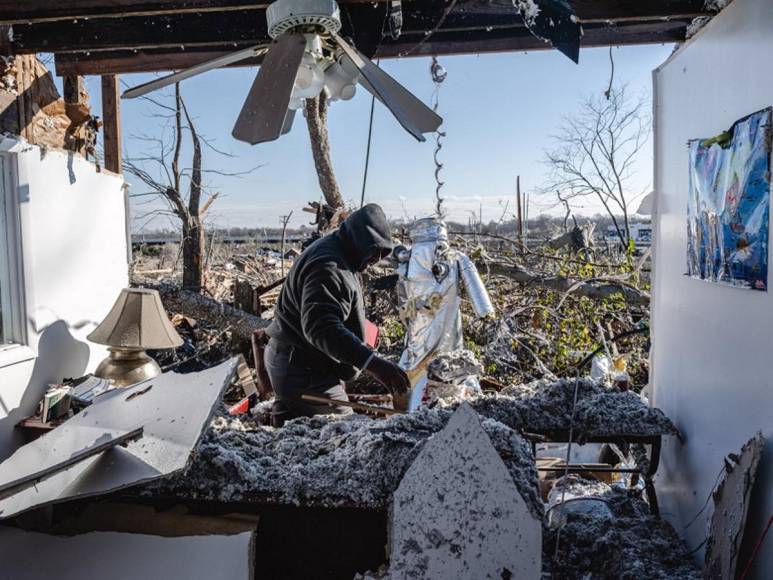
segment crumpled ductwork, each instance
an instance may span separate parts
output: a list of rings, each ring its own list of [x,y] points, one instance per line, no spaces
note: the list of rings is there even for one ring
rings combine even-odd
[[[460,308],[460,286],[464,286],[466,293],[478,317],[493,315],[494,310],[485,287],[473,262],[464,254],[450,248],[445,222],[435,218],[425,218],[415,222],[408,232],[413,246],[408,250],[396,252],[399,263],[396,269],[400,277],[397,285],[399,314],[406,329],[406,346],[399,364],[406,370],[414,369],[432,354],[454,351],[463,348],[463,339]]]

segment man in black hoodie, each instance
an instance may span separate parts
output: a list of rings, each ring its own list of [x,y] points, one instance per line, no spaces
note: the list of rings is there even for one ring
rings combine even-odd
[[[357,274],[388,255],[392,248],[390,229],[383,211],[378,205],[368,204],[349,216],[337,231],[317,240],[304,251],[289,271],[274,312],[274,320],[267,330],[270,340],[265,350],[265,365],[275,393],[272,420],[274,426],[282,426],[287,419],[318,414],[352,412],[349,408],[313,404],[300,398],[305,393],[322,395],[333,399],[348,401],[343,381],[353,379],[365,370],[394,393],[405,393],[409,387],[408,377],[399,366],[378,356],[364,343],[365,321],[362,291]]]

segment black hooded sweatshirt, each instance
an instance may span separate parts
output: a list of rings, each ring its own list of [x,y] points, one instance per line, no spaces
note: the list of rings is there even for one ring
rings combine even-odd
[[[375,253],[385,256],[392,248],[389,225],[382,209],[377,204],[368,204],[349,216],[336,231],[316,241],[303,252],[289,271],[274,312],[274,319],[267,331],[268,335],[284,344],[293,346],[292,364],[303,364],[320,373],[330,373],[344,380],[352,378],[365,364],[372,352],[363,341],[365,326],[363,298],[357,272],[362,271],[368,258]]]

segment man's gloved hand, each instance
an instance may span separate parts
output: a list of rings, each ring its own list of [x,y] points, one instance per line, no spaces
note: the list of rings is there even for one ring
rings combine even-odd
[[[377,381],[383,385],[393,394],[400,394],[407,393],[410,388],[410,381],[404,370],[394,363],[378,356],[374,356],[365,370],[374,377]]]

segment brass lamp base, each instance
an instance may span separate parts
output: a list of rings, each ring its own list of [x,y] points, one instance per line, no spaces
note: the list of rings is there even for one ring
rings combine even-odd
[[[162,371],[160,367],[144,350],[109,347],[110,355],[100,363],[94,374],[98,377],[112,380],[114,385],[118,387],[125,387],[161,375]]]

